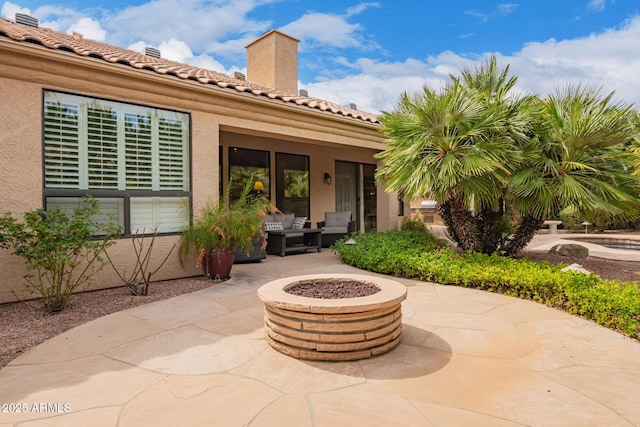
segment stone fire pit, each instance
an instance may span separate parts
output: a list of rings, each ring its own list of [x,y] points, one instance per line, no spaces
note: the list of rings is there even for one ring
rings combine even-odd
[[[265,324],[266,338],[270,345],[278,351],[299,359],[334,361],[341,361],[365,359],[382,354],[396,347],[400,342],[402,329],[401,316],[401,303],[406,297],[406,288],[398,282],[383,278],[351,274],[316,274],[283,278],[268,283],[259,288],[257,292],[265,307]],[[301,284],[332,282],[340,279],[346,282],[352,281],[361,282],[365,287],[373,285],[380,290],[370,295],[344,298],[320,298],[295,295],[286,291]]]

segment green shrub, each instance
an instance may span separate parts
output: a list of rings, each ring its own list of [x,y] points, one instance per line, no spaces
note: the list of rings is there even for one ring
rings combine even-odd
[[[428,230],[425,225],[423,221],[416,217],[412,217],[408,218],[405,218],[401,226],[400,231],[416,231],[426,233],[428,233]]]
[[[382,233],[374,232],[363,234],[358,234],[350,236],[358,242],[353,245],[347,244],[345,239],[339,240],[332,246],[345,263],[361,268],[388,274],[403,275],[403,268],[407,265],[406,258],[427,251],[438,249],[438,241],[431,233],[423,231],[402,231],[395,230]]]
[[[114,238],[121,234],[121,228],[113,224],[103,224],[93,220],[92,216],[99,212],[99,202],[87,195],[70,216],[59,209],[50,210],[38,209],[23,214],[23,222],[19,221],[8,212],[0,218],[0,234],[5,245],[13,249],[14,254],[25,259],[29,273],[25,275],[27,291],[31,294],[37,294],[41,300],[44,309],[50,312],[58,312],[66,307],[73,292],[82,285],[88,282],[91,276],[105,265],[100,256],[103,251],[115,243]],[[93,239],[94,234],[102,237]]]
[[[357,244],[349,245],[339,241],[334,247],[343,262],[353,266],[381,273],[452,285],[474,288],[532,300],[580,315],[599,324],[625,333],[634,338],[640,338],[640,291],[635,283],[602,280],[597,275],[561,270],[563,265],[531,262],[525,259],[514,259],[497,255],[474,253],[460,254],[448,248],[438,248],[435,237],[423,237],[424,233],[413,231],[393,231],[352,236]]]

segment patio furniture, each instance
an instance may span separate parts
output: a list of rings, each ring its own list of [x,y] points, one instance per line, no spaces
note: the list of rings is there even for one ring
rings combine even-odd
[[[284,257],[286,253],[306,251],[310,249],[317,249],[318,252],[321,252],[321,230],[317,229],[304,228],[297,230],[273,230],[268,232],[268,237],[267,252],[271,254],[277,254]]]
[[[547,225],[549,228],[549,233],[552,234],[556,234],[558,225],[562,224],[562,221],[550,220],[546,220],[548,221],[544,221],[543,225]]]
[[[351,211],[343,211],[341,212],[324,212],[325,220],[317,223],[317,227],[322,230],[322,247],[329,247],[339,239],[347,235],[356,231],[356,221],[351,219]]]
[[[298,231],[303,228],[310,228],[311,224],[306,217],[296,217],[294,213],[282,213],[278,213],[268,214],[263,217],[263,219],[267,236],[267,242],[269,239],[269,231]],[[291,234],[290,239],[291,240],[290,244],[302,244],[302,234],[297,235]]]

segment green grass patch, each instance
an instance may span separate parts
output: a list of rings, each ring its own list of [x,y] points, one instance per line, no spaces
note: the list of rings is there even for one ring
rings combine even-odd
[[[563,266],[498,256],[472,253],[460,254],[447,247],[442,247],[434,236],[429,233],[416,230],[394,231],[363,234],[351,236],[357,243],[350,245],[343,239],[332,247],[339,255],[342,262],[360,268],[380,273],[451,285],[468,287],[536,301],[549,306],[559,308],[594,321],[601,325],[624,333],[640,340],[640,293],[637,282],[625,282],[604,280],[595,275],[570,271],[561,272]]]

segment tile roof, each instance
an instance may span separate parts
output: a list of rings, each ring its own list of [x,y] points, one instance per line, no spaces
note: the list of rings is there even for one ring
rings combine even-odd
[[[186,80],[193,80],[206,85],[213,85],[224,88],[297,105],[377,124],[379,122],[376,114],[365,112],[316,98],[290,94],[260,85],[231,77],[225,74],[165,59],[150,56],[130,50],[83,38],[81,34],[75,32],[71,35],[55,31],[48,28],[39,28],[23,25],[0,17],[0,37],[5,36],[15,41],[36,43],[51,49],[72,52],[80,56],[89,56],[101,59],[107,62],[127,65],[133,68],[150,70],[162,75],[173,76]]]

